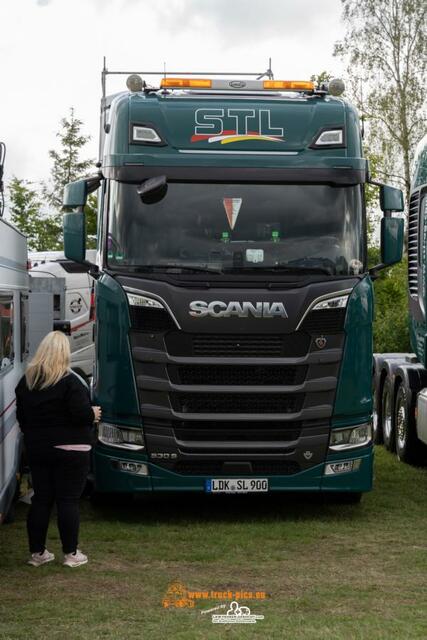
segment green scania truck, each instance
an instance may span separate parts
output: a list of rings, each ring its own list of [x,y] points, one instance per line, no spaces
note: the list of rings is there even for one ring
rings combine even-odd
[[[404,221],[391,215],[404,208],[401,191],[380,184],[382,263],[367,271],[365,184],[370,181],[368,164],[363,155],[359,117],[354,107],[342,97],[342,81],[316,87],[312,82],[254,78],[248,74],[204,74],[172,72],[152,87],[144,82],[149,73],[130,74],[126,91],[102,97],[99,174],[68,185],[64,195],[64,243],[67,258],[85,263],[85,205],[88,194],[98,189],[98,247],[96,264],[86,264],[96,281],[96,361],[93,379],[94,398],[104,411],[92,460],[96,492],[197,491],[209,493],[287,491],[332,492],[351,502],[372,488],[372,273],[401,259]],[[103,85],[109,72],[104,68]]]
[[[375,354],[373,370],[374,405],[374,434],[377,443],[383,443],[389,451],[395,451],[399,460],[414,464],[425,464],[427,457],[427,320],[426,315],[427,293],[427,155],[427,134],[418,144],[414,158],[408,216],[408,291],[409,331],[412,353],[395,353]]]

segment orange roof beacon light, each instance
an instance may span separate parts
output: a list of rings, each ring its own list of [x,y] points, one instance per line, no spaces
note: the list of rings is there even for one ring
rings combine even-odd
[[[208,79],[196,78],[163,78],[161,81],[161,88],[197,88],[210,89],[212,86],[212,80]]]
[[[309,81],[285,80],[263,80],[263,88],[270,90],[277,90],[300,91],[314,91],[315,87],[313,82]]]

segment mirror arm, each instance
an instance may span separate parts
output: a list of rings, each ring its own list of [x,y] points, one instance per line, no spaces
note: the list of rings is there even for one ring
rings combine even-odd
[[[374,280],[378,278],[379,277],[379,273],[378,272],[382,270],[388,266],[390,266],[383,263],[379,263],[379,264],[372,267],[368,270],[368,272],[372,280]]]

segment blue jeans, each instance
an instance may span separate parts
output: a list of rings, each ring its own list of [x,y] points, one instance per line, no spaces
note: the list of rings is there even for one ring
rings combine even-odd
[[[64,553],[72,553],[77,550],[80,519],[79,518],[79,501],[85,485],[90,463],[90,452],[70,451],[55,448],[51,446],[35,447],[27,447],[27,459],[31,471],[34,494],[27,518],[27,528],[30,552],[35,553],[44,551],[46,543],[46,538],[52,506],[56,503],[57,513],[57,523]]]

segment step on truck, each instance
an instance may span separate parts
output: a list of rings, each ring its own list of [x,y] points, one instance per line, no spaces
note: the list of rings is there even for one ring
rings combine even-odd
[[[134,73],[127,78],[127,90],[107,97],[104,87],[110,71],[103,69],[99,174],[67,185],[64,196],[64,247],[68,259],[85,262],[85,222],[83,209],[89,193],[98,189],[98,250],[96,264],[85,263],[96,280],[96,361],[93,382],[94,400],[104,409],[93,457],[96,492],[199,491],[208,493],[298,491],[337,493],[353,502],[372,487],[372,285],[366,262],[365,184],[370,181],[368,165],[363,155],[359,117],[354,107],[342,97],[342,80],[316,87],[312,82],[275,80],[271,74],[179,74]],[[374,271],[401,260],[403,221],[391,214],[404,208],[401,190],[378,184],[382,211],[382,261]]]
[[[374,354],[373,367],[374,421],[376,443],[383,443],[389,451],[395,451],[399,459],[407,463],[420,464],[427,462],[427,370],[426,265],[427,193],[427,135],[420,142],[416,150],[413,168],[408,217],[408,287],[409,309],[409,330],[412,353],[396,353]]]

